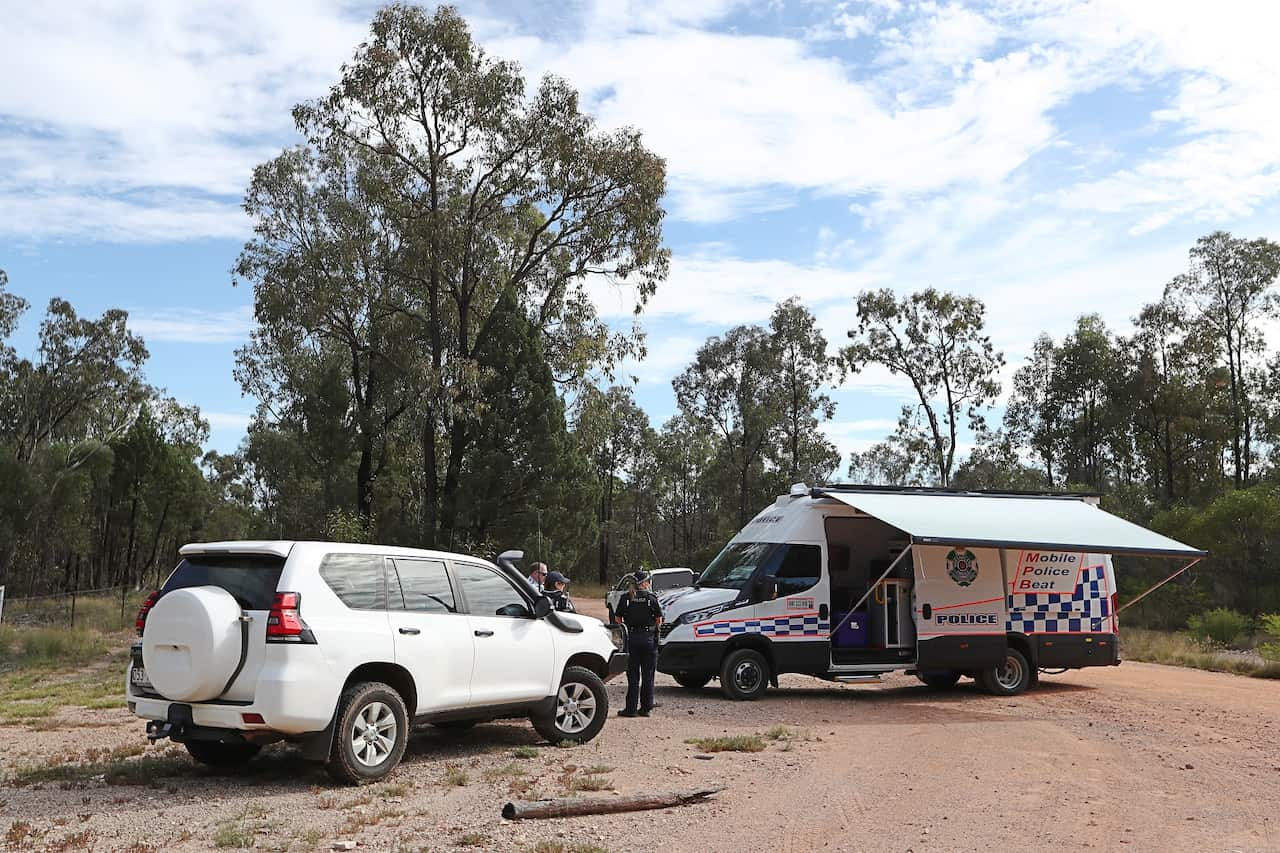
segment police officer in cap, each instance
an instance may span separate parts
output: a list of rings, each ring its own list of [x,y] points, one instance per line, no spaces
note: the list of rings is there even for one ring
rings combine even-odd
[[[651,591],[649,573],[637,570],[632,576],[629,591],[621,600],[615,610],[617,616],[627,627],[629,656],[627,676],[628,684],[625,706],[618,714],[623,717],[649,716],[654,704],[654,683],[657,653],[658,627],[662,622],[662,612],[656,595]]]

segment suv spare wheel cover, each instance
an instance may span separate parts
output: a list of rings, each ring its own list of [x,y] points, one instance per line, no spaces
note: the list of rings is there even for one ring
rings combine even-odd
[[[190,702],[206,701],[217,698],[239,664],[241,649],[240,607],[231,595],[220,587],[205,586],[173,590],[163,595],[148,614],[143,635],[143,661],[149,679],[158,693],[172,700]]]

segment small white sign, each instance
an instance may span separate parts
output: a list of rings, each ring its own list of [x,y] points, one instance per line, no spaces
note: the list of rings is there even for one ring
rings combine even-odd
[[[3,612],[5,592],[5,586],[0,584],[0,622],[3,622]]]
[[[1021,552],[1011,586],[1011,592],[1018,594],[1055,593],[1070,593],[1075,590],[1080,573],[1084,566],[1085,554],[1081,553],[1026,550]]]

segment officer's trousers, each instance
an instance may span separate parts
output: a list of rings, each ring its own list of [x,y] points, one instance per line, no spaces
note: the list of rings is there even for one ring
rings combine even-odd
[[[629,654],[627,676],[628,682],[625,707],[626,711],[635,712],[638,706],[639,710],[648,711],[654,706],[654,683],[656,668],[657,646],[657,631],[632,631],[628,638],[628,650]]]

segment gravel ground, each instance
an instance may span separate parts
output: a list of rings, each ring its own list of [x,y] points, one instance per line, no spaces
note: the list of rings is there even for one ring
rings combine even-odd
[[[129,767],[149,756],[158,759],[125,785],[81,769],[68,779],[19,784],[12,777],[25,768],[119,758],[145,743],[142,724],[121,711],[68,711],[37,729],[0,726],[0,842],[9,849],[192,850],[249,845],[266,850],[329,850],[346,841],[364,850],[543,850],[884,851],[1047,850],[1280,851],[1280,682],[1129,662],[1120,667],[1044,678],[1041,687],[1013,700],[983,695],[968,681],[948,693],[931,693],[913,678],[894,676],[875,686],[832,685],[802,677],[783,677],[782,687],[756,703],[729,703],[714,687],[689,691],[660,676],[657,711],[652,719],[611,719],[595,743],[567,750],[542,744],[527,723],[511,721],[451,732],[426,727],[412,739],[403,764],[386,783],[362,788],[333,787],[321,770],[283,746],[269,749],[239,776],[220,776],[192,767],[181,750],[163,744],[122,760]],[[591,777],[617,791],[576,791],[582,797],[726,786],[725,791],[706,803],[660,812],[507,823],[498,814],[506,800],[565,795]],[[766,732],[782,724],[791,734],[756,753],[720,752],[706,760],[686,738]],[[620,707],[624,686],[618,681],[608,686],[612,707]]]

